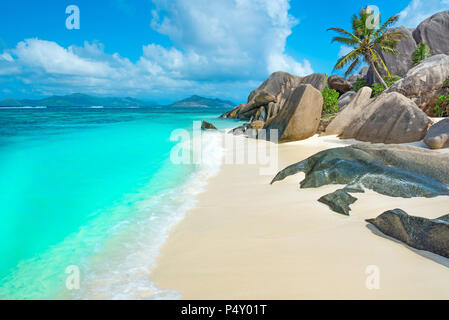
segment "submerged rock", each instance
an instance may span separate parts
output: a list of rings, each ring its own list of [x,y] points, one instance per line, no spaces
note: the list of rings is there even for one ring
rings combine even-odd
[[[365,220],[374,226],[386,235],[401,241],[416,249],[429,251],[442,256],[449,258],[449,214],[433,220],[420,217],[411,216],[399,209],[389,211],[385,212],[376,218]]]
[[[440,149],[449,147],[449,118],[440,121],[432,126],[428,131],[424,141],[426,145],[433,149]]]
[[[204,121],[202,121],[201,129],[204,130],[217,130],[217,128],[212,124],[208,122]]]
[[[305,179],[299,183],[301,188],[313,188],[335,184],[342,184],[352,188],[358,186],[356,190],[363,187],[387,196],[408,198],[415,197],[434,197],[442,195],[449,195],[449,155],[435,152],[425,149],[411,146],[397,145],[380,145],[359,144],[351,146],[326,150],[318,153],[307,159],[292,165],[279,172],[274,178],[271,183],[283,180],[287,177],[301,172],[305,172]],[[347,189],[346,192],[351,193],[355,192]]]

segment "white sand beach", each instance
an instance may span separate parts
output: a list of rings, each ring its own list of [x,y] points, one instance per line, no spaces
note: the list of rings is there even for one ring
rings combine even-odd
[[[259,175],[259,165],[240,165],[223,165],[219,174],[211,179],[206,191],[198,196],[198,204],[174,229],[162,250],[151,276],[159,288],[178,290],[184,299],[449,299],[449,260],[431,253],[413,249],[395,240],[381,236],[377,230],[366,223],[365,219],[376,217],[387,210],[400,208],[412,215],[435,218],[449,213],[449,197],[404,199],[383,196],[371,191],[355,195],[359,200],[351,206],[351,216],[347,217],[333,212],[325,205],[317,201],[320,197],[341,187],[336,185],[312,189],[299,189],[299,182],[305,177],[302,173],[270,186],[271,176]],[[302,160],[324,149],[346,145],[355,142],[350,140],[340,140],[332,136],[320,138],[316,137],[303,141],[279,145],[279,169]],[[379,288],[370,290],[366,286],[368,266],[375,266],[379,272]]]

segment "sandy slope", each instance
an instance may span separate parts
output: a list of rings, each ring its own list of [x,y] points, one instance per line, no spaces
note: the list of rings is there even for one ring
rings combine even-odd
[[[298,183],[303,177],[302,173],[272,185],[268,184],[274,175],[264,176],[259,174],[259,165],[241,165],[224,165],[219,175],[211,179],[207,191],[199,196],[199,203],[173,231],[162,251],[151,277],[160,288],[178,290],[184,299],[388,299],[418,298],[422,299],[449,298],[449,260],[429,253],[415,250],[395,241],[377,235],[377,231],[368,226],[364,219],[378,216],[385,210],[400,208],[411,214],[433,218],[449,213],[449,197],[404,199],[387,197],[370,192],[355,196],[360,199],[352,207],[351,218],[334,213],[326,206],[316,201],[322,195],[336,190],[340,186],[327,186],[316,189],[299,189]],[[279,146],[279,170],[324,149],[344,145],[353,141],[340,141],[334,137],[314,138],[304,141]],[[377,266],[380,273],[380,289],[368,290],[365,284],[367,280],[366,268],[371,265]]]

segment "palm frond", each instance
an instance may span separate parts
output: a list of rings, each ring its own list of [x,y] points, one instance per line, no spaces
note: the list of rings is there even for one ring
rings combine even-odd
[[[334,70],[341,69],[346,65],[356,60],[360,54],[360,48],[357,48],[349,53],[338,60],[334,68]]]
[[[347,45],[351,46],[353,45],[357,45],[358,43],[359,42],[352,38],[338,37],[334,37],[332,40],[332,42],[338,42]]]
[[[373,51],[373,54],[376,56],[376,60],[374,61],[378,62],[387,73],[388,78],[391,78],[391,76],[390,72],[382,58],[377,52]]]
[[[334,31],[350,37],[356,41],[358,42],[356,43],[361,43],[361,41],[357,36],[352,33],[345,30],[341,28],[330,28],[326,30],[329,31]]]
[[[400,14],[393,16],[388,19],[376,32],[376,37],[383,34],[388,28],[389,27],[398,21]]]
[[[405,39],[409,38],[409,36],[401,32],[388,32],[383,35],[384,37],[394,39],[399,39],[403,38]]]
[[[400,55],[401,53],[397,50],[387,46],[380,46],[379,49],[383,52],[391,54]]]
[[[348,69],[345,74],[345,77],[349,76],[353,71],[360,63],[360,60],[358,56],[356,59],[357,60],[354,60]]]

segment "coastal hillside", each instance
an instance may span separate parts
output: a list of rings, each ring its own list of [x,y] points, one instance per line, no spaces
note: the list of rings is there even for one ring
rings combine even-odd
[[[47,98],[36,100],[27,99],[21,100],[9,99],[0,101],[0,107],[24,107],[28,106],[33,107],[39,106],[54,107],[91,107],[95,106],[110,107],[148,107],[158,105],[154,102],[148,101],[143,101],[129,97],[123,98],[106,98],[93,96],[77,93],[63,96],[52,96]]]
[[[194,95],[192,96],[184,99],[180,101],[176,102],[171,105],[173,107],[198,107],[221,108],[230,108],[234,106],[233,102],[218,99],[218,98],[213,99],[209,98],[202,97],[200,96]]]

